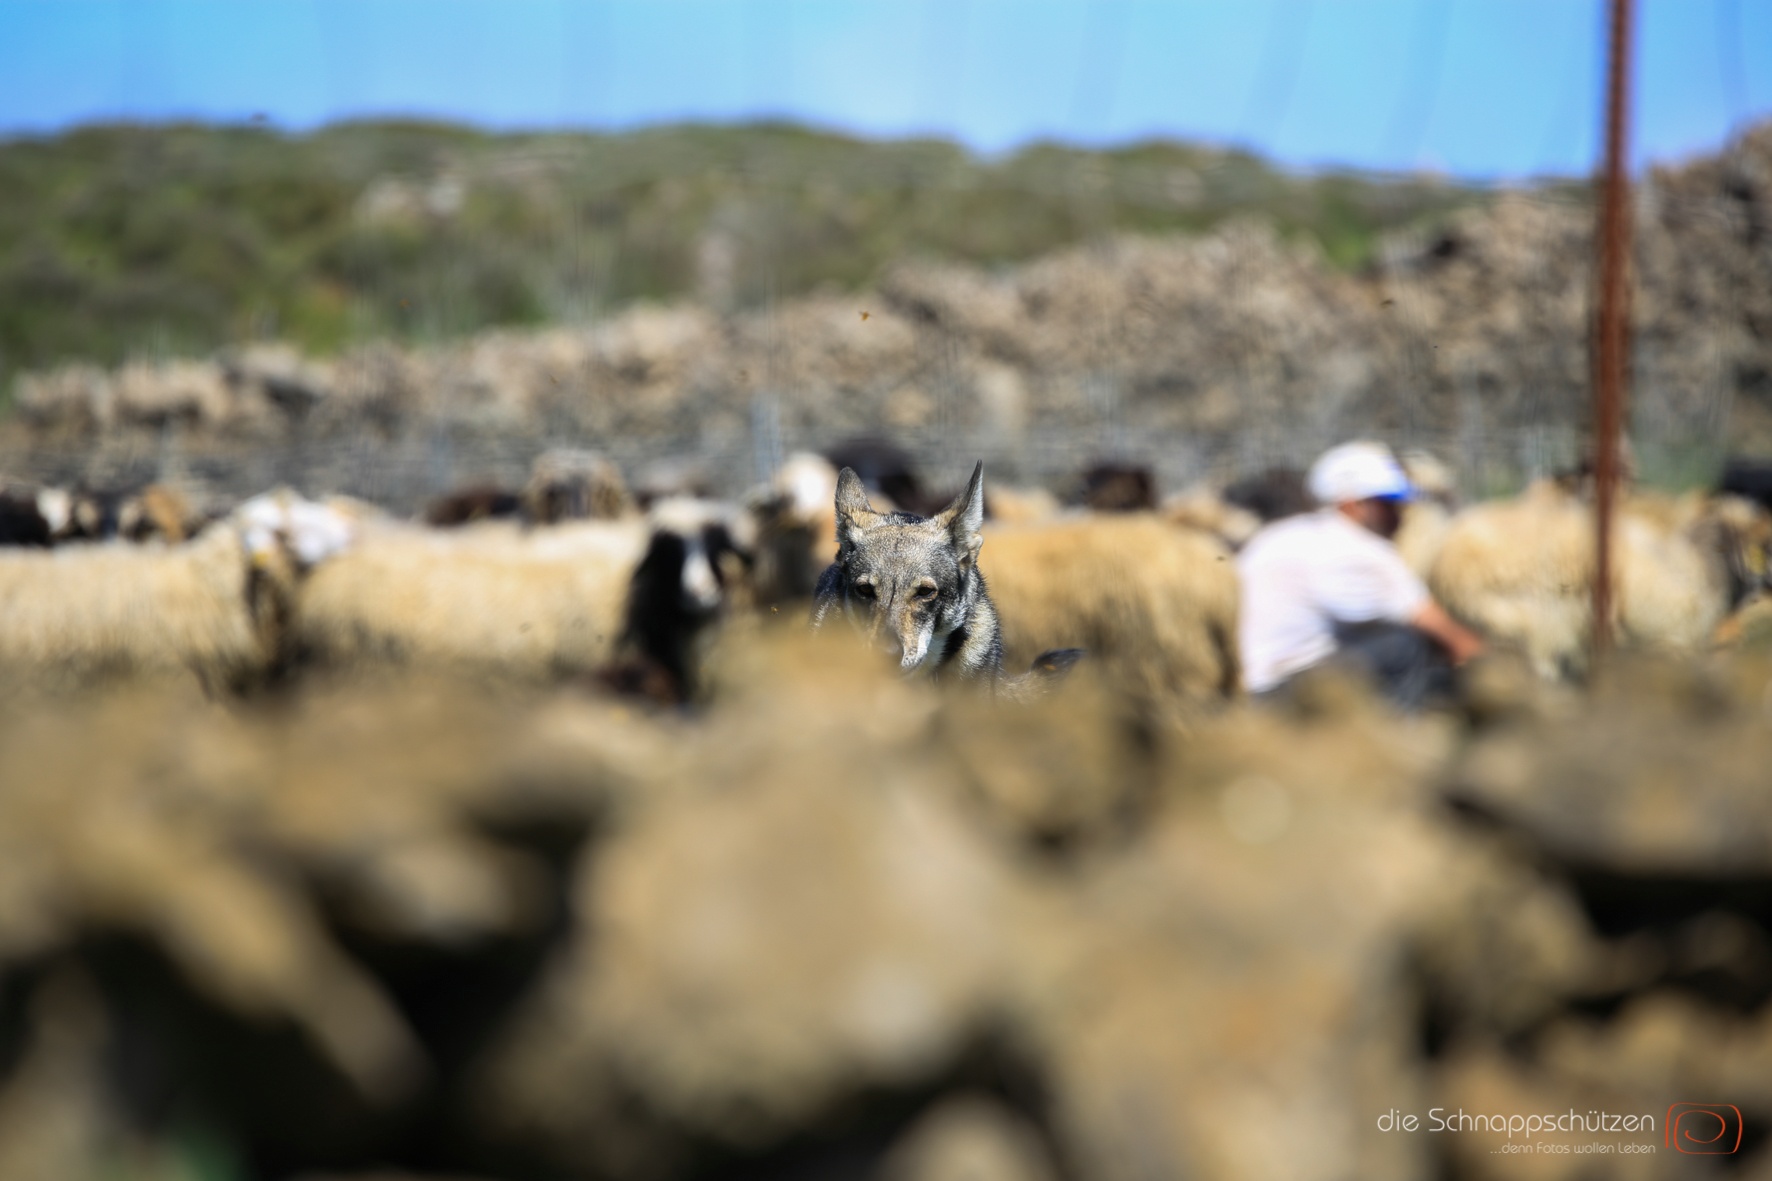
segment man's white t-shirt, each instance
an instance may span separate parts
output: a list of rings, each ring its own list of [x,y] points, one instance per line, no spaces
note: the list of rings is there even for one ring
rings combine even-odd
[[[1391,543],[1330,507],[1315,512],[1278,521],[1260,530],[1236,558],[1241,587],[1240,646],[1245,687],[1251,692],[1263,692],[1335,652],[1334,625],[1378,621],[1407,623],[1431,596]]]

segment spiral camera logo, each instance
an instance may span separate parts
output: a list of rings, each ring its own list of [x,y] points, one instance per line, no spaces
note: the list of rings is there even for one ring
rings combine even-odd
[[[1725,1104],[1674,1103],[1668,1110],[1664,1135],[1664,1146],[1670,1146],[1682,1153],[1721,1155],[1733,1154],[1739,1149],[1743,1133],[1742,1114],[1736,1106]]]

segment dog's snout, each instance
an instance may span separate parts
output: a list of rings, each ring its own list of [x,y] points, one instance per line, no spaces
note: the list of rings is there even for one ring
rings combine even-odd
[[[875,633],[874,644],[877,649],[894,660],[902,663],[906,648],[896,630],[890,627],[881,626]]]
[[[908,613],[899,619],[896,636],[900,667],[908,671],[920,666],[927,655],[931,637],[931,629],[927,622]]]

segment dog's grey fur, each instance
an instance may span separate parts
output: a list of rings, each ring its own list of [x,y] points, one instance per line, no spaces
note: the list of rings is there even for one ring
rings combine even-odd
[[[836,496],[838,557],[820,578],[814,598],[813,625],[819,627],[835,614],[845,615],[877,645],[894,649],[903,671],[926,671],[937,678],[996,679],[1001,674],[1002,646],[997,617],[977,561],[983,538],[983,463],[978,464],[964,493],[930,519],[903,512],[882,513],[874,510],[856,473],[847,467],[840,472]]]
[[[1027,699],[1041,684],[1063,675],[1084,655],[1078,648],[1044,652],[1023,677],[1005,677],[1002,667],[1003,647],[997,613],[977,563],[983,540],[983,465],[978,463],[965,491],[949,506],[929,519],[905,512],[875,512],[856,473],[847,467],[840,472],[836,497],[838,558],[819,578],[812,612],[815,629],[837,614],[845,616],[879,646],[893,650],[904,672],[979,682],[1016,699]]]

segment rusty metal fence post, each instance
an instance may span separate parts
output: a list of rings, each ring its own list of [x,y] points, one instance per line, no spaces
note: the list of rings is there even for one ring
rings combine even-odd
[[[1611,0],[1604,170],[1598,225],[1598,315],[1594,383],[1594,459],[1596,548],[1592,595],[1594,655],[1598,659],[1611,645],[1613,530],[1619,469],[1619,445],[1628,345],[1628,274],[1630,227],[1626,165],[1631,15],[1631,0]]]

